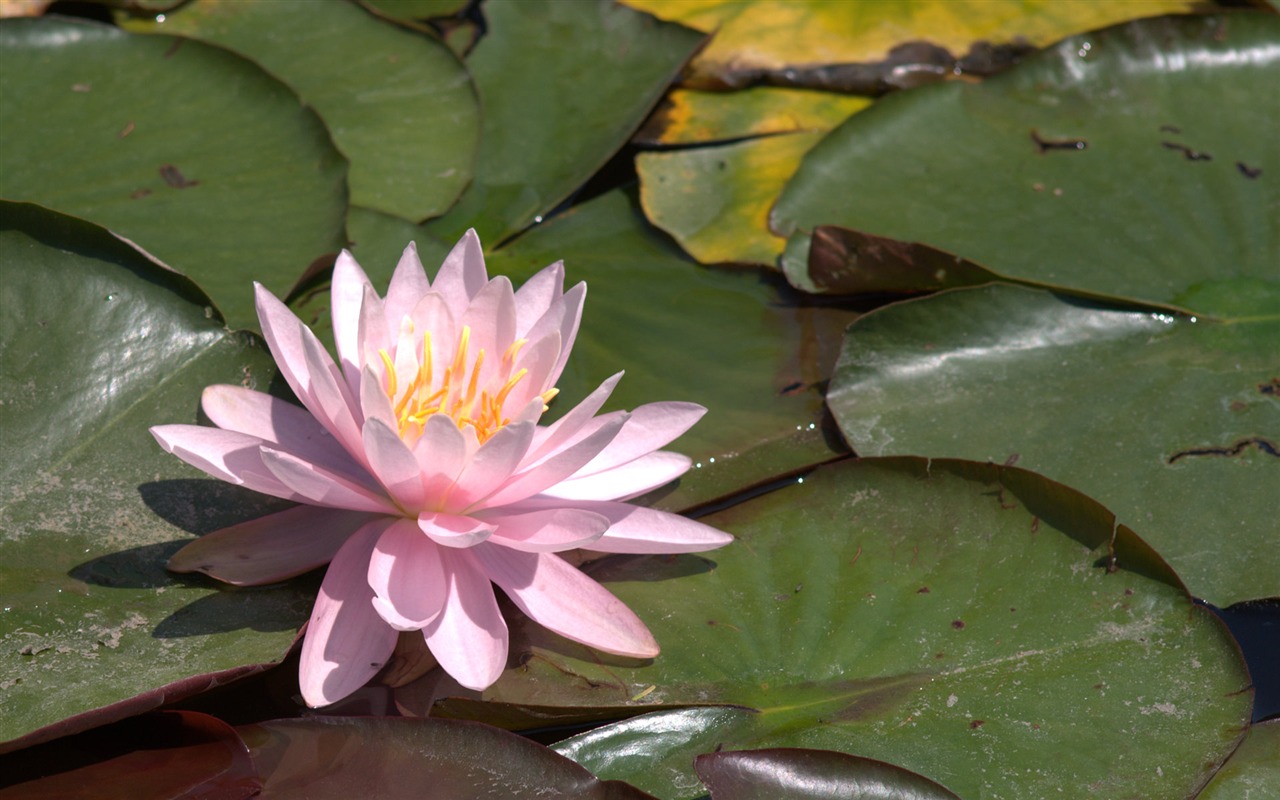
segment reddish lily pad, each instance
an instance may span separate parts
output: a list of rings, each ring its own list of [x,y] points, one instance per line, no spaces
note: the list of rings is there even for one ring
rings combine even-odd
[[[887,763],[834,752],[793,748],[777,748],[763,750],[722,752],[698,756],[694,763],[698,776],[711,791],[711,800],[875,800],[880,797],[898,800],[959,800],[958,796],[930,780]]]

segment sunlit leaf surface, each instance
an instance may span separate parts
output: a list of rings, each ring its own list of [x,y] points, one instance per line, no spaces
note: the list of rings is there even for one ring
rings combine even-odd
[[[1254,285],[1252,294],[1271,310],[1220,320],[1095,307],[1040,291],[1004,286],[957,291],[884,309],[864,317],[850,328],[829,395],[830,406],[851,445],[861,455],[917,454],[1019,464],[1075,487],[1104,503],[1167,558],[1195,594],[1223,607],[1238,600],[1280,594],[1280,551],[1276,547],[1276,488],[1280,483],[1280,295]]]
[[[236,2],[201,0],[165,16],[163,22],[136,27],[155,33],[179,34],[225,46],[256,62],[292,87],[323,119],[337,148],[348,158],[351,203],[418,221],[446,212],[470,181],[478,140],[479,110],[474,89],[463,66],[448,48],[432,37],[384,23],[346,0],[310,0],[306,6],[306,25],[298,25],[299,6],[288,2]]]
[[[1178,796],[1195,789],[1232,750],[1250,714],[1249,681],[1231,639],[1212,613],[1193,605],[1166,567],[1124,526],[1116,532],[1114,564],[1108,546],[1116,529],[1110,513],[1080,495],[1022,470],[961,462],[871,459],[821,468],[798,483],[704,518],[739,537],[731,546],[703,556],[610,558],[590,570],[648,623],[664,651],[649,664],[596,654],[525,623],[513,624],[512,668],[484,697],[494,701],[603,714],[697,704],[733,704],[757,709],[643,717],[601,728],[558,746],[601,777],[620,778],[667,798],[700,796],[689,766],[694,755],[711,751],[786,746],[837,750],[896,764],[943,784],[962,797],[1051,795],[1058,786],[1096,784],[1108,795]],[[472,713],[471,705],[449,701],[442,710]]]
[[[248,591],[216,591],[203,581],[180,580],[165,573],[163,563],[192,532],[206,532],[280,507],[278,502],[207,478],[163,452],[146,430],[155,423],[194,422],[201,389],[212,383],[240,383],[266,390],[276,374],[263,346],[245,333],[229,333],[198,288],[97,227],[26,204],[4,203],[0,243],[0,447],[0,591],[3,596],[3,646],[0,650],[0,741],[10,740],[70,716],[121,701],[192,676],[279,659],[310,611],[312,591],[306,582]],[[144,710],[164,699],[150,698],[140,707],[118,709],[118,717]]]
[[[711,791],[712,800],[837,800],[891,798],[895,800],[958,800],[957,796],[933,782],[890,764],[829,751],[787,748],[721,752],[699,756],[695,762],[698,775]]]
[[[623,0],[626,4],[707,32],[717,32],[710,45],[697,55],[686,81],[700,85],[738,87],[762,80],[794,80],[785,70],[826,65],[868,65],[867,76],[852,82],[853,87],[881,88],[943,78],[956,66],[953,61],[967,55],[982,59],[981,45],[1043,45],[1070,34],[1137,17],[1189,10],[1195,4],[1182,0],[1130,0],[1124,3],[1084,0],[1063,3],[1052,0],[880,0],[876,2],[832,2],[822,0]],[[909,43],[933,47],[912,52],[893,64],[886,64],[896,47]]]
[[[331,144],[321,120],[282,84],[251,63],[221,49],[180,38],[129,34],[103,25],[52,18],[7,20],[0,26],[0,124],[5,144],[0,150],[0,196],[39,203],[104,224],[199,281],[234,327],[253,326],[252,279],[282,295],[311,262],[341,247],[345,191],[345,162]]]
[[[1280,16],[1243,13],[1219,16],[1159,18],[1074,37],[981,84],[951,83],[893,95],[855,116],[811,151],[773,211],[774,231],[794,237],[784,262],[789,275],[804,275],[808,266],[808,235],[817,225],[839,225],[893,238],[930,244],[1007,276],[1072,289],[1180,306],[1202,313],[1215,313],[1216,307],[1189,294],[1204,282],[1241,277],[1280,281],[1280,138],[1274,134],[1279,114]]]
[[[694,144],[781,133],[828,131],[872,102],[866,98],[820,92],[769,87],[758,87],[735,92],[712,92],[676,89],[671,91],[635,139],[643,144]]]

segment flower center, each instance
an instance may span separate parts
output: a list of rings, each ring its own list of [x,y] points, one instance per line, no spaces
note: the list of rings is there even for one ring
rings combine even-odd
[[[511,420],[504,413],[504,406],[509,395],[527,374],[527,368],[515,369],[515,359],[527,340],[518,338],[503,354],[500,364],[487,375],[482,375],[487,352],[482,348],[478,349],[473,360],[468,359],[471,328],[464,325],[455,348],[453,362],[438,371],[433,363],[431,332],[425,331],[422,342],[422,353],[412,378],[402,392],[395,365],[386,349],[378,350],[385,368],[385,391],[391,401],[401,437],[410,441],[420,436],[427,419],[436,414],[446,414],[460,429],[471,425],[482,444]],[[548,403],[559,391],[553,388],[541,393],[544,412]]]

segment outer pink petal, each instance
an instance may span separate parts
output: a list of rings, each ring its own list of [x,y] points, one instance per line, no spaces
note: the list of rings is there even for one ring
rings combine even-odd
[[[610,444],[578,472],[573,477],[583,477],[611,469],[658,450],[684,433],[696,423],[706,412],[705,408],[694,403],[678,402],[659,402],[641,406],[633,410],[626,424]]]
[[[489,576],[530,619],[567,638],[607,652],[640,658],[651,658],[658,654],[659,648],[652,635],[638,617],[618,599],[599,584],[554,554],[522,553],[486,542],[471,550]]]
[[[524,337],[535,322],[549,310],[553,302],[563,294],[564,265],[562,261],[557,261],[541,270],[526,281],[515,294],[517,321],[517,337]]]
[[[532,463],[563,446],[588,422],[592,419],[606,401],[624,374],[619,372],[602,382],[599,387],[554,423],[538,430],[525,462]]]
[[[425,497],[420,467],[413,453],[396,432],[379,419],[374,418],[366,421],[363,427],[363,441],[370,468],[381,484],[401,508],[415,511],[422,507]]]
[[[385,494],[377,493],[327,470],[286,453],[263,447],[261,451],[261,460],[279,482],[309,503],[323,506],[399,516],[401,512]]]
[[[366,289],[372,288],[368,277],[349,251],[344,249],[337,258],[333,272],[330,295],[334,338],[339,362],[349,389],[353,395],[357,393],[362,360],[360,350],[360,324]]]
[[[602,425],[590,435],[555,453],[504,483],[501,488],[486,497],[476,498],[477,508],[494,508],[530,497],[558,484],[579,469],[606,446],[626,422],[627,416],[620,415]]]
[[[497,525],[468,517],[441,513],[422,513],[417,520],[418,529],[437,544],[450,548],[468,548],[489,538],[495,531]]]
[[[419,300],[430,291],[430,285],[417,252],[416,244],[411,242],[404,250],[390,281],[385,302],[385,313],[388,326],[388,335],[393,339],[397,335],[401,321],[405,316],[409,315]]]
[[[591,502],[583,505],[583,509],[603,515],[611,525],[604,535],[586,547],[600,552],[660,554],[701,552],[721,547],[734,541],[732,536],[719,530],[679,515],[620,502]]]
[[[526,552],[556,552],[579,547],[593,547],[609,526],[609,519],[604,515],[591,511],[572,508],[560,508],[517,514],[494,512],[477,514],[482,520],[498,525],[490,541],[495,544]]]
[[[445,506],[447,510],[461,511],[469,508],[475,503],[488,495],[509,479],[523,458],[531,442],[535,427],[531,422],[508,424],[499,430],[473,455],[459,477]]]
[[[347,450],[359,461],[363,462],[363,450],[359,426],[363,423],[358,405],[347,387],[346,381],[328,353],[308,329],[303,339],[303,350],[309,373],[312,404],[308,406],[325,427],[332,431]]]
[[[279,449],[348,477],[371,488],[375,485],[365,470],[328,431],[306,409],[264,393],[233,385],[214,385],[206,388],[202,396],[202,407],[208,417],[221,428],[254,436]]]
[[[288,579],[328,563],[350,535],[372,518],[368,513],[302,505],[209,533],[190,542],[169,558],[166,568],[179,573],[200,572],[233,585],[260,585]]]
[[[369,523],[353,534],[334,556],[318,593],[301,652],[299,680],[304,699],[309,706],[316,707],[337,702],[362,686],[383,667],[395,647],[397,633],[378,616],[372,605],[374,594],[367,579],[369,557],[375,543],[390,521],[384,519]]]
[[[692,463],[687,456],[667,451],[658,451],[631,461],[619,467],[584,477],[567,479],[556,485],[543,490],[542,494],[566,500],[616,500],[634,497],[665,484],[687,472]]]
[[[445,297],[456,320],[460,319],[471,301],[488,281],[481,244],[474,229],[469,229],[446,257],[431,287]]]
[[[213,477],[263,493],[289,500],[306,501],[306,497],[281,482],[264,464],[261,453],[263,441],[250,435],[210,427],[191,425],[163,425],[150,428],[150,432],[165,450]]]
[[[379,537],[370,557],[368,568],[368,581],[375,594],[373,602],[376,612],[391,626],[399,630],[420,630],[443,609],[447,590],[447,580],[437,545],[424,536],[412,519],[398,519]]]
[[[449,582],[449,591],[444,609],[423,631],[427,645],[442,667],[463,686],[482,692],[497,680],[505,666],[508,652],[508,631],[499,609],[488,576],[473,562],[470,550],[451,550],[441,549],[440,553]]]
[[[586,291],[586,283],[579,283],[555,301],[547,312],[531,326],[525,337],[531,341],[535,341],[553,331],[560,333],[561,351],[557,361],[552,364],[545,377],[548,386],[553,385],[562,372],[572,348],[579,327]]]

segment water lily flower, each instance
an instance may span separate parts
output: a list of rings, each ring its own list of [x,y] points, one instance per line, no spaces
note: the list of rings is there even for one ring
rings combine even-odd
[[[659,647],[642,621],[615,596],[555,553],[579,547],[610,553],[680,553],[710,550],[732,541],[728,535],[688,518],[622,502],[668,482],[690,468],[687,456],[659,450],[693,425],[706,410],[688,402],[655,402],[627,412],[598,413],[623,373],[616,374],[552,424],[540,425],[577,335],[586,284],[563,291],[563,264],[551,264],[515,291],[507,277],[488,278],[478,237],[470,230],[447,257],[433,282],[428,279],[412,243],[406,248],[383,299],[349,252],[338,258],[332,281],[332,315],[337,362],[298,318],[262,286],[256,286],[256,307],[264,336],[279,368],[303,407],[237,385],[208,386],[201,405],[215,426],[163,425],[150,429],[163,448],[214,477],[303,505],[200,537],[172,556],[170,570],[198,571],[239,586],[279,581],[329,563],[307,628],[301,656],[300,685],[309,706],[329,705],[363,686],[388,661],[401,631],[419,631],[439,664],[463,686],[482,691],[498,679],[508,659],[508,630],[494,596],[495,583],[526,616],[562,636],[609,653],[640,658],[656,657]]]

